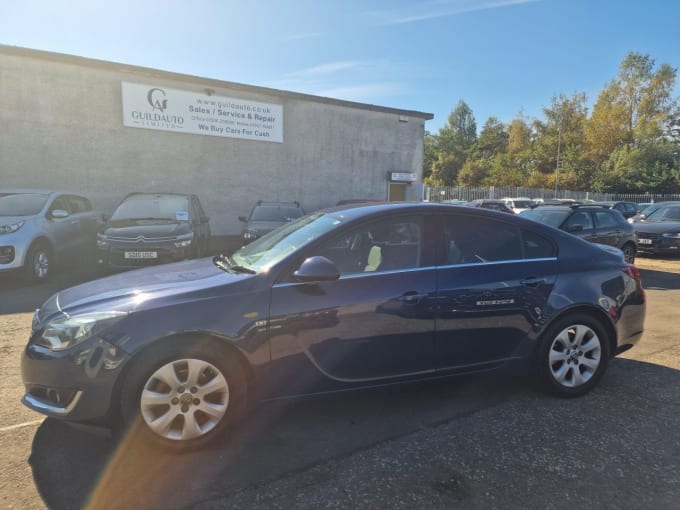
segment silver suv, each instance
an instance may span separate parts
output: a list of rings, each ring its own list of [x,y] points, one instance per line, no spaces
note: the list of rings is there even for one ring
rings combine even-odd
[[[0,190],[0,272],[15,270],[23,270],[28,280],[37,282],[47,280],[57,260],[93,252],[95,245],[97,232],[104,222],[102,213],[93,210],[91,203],[87,198],[73,193],[50,190],[25,189],[23,190]]]

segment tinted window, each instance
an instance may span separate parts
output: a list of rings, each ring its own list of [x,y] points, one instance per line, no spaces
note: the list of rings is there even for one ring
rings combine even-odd
[[[44,206],[48,198],[48,194],[24,193],[7,193],[5,194],[0,194],[0,216],[28,216],[38,214]]]
[[[484,218],[475,218],[464,216],[450,216],[445,219],[444,233],[446,264],[453,264],[486,263],[484,262],[515,260],[522,259],[522,240],[518,228],[513,225],[500,221]]]
[[[594,211],[597,226],[603,228],[610,228],[618,226],[621,223],[617,219],[615,214],[609,211],[604,210],[600,211]]]
[[[417,217],[400,217],[386,219],[362,225],[327,242],[314,251],[313,255],[322,255],[333,261],[342,275],[379,271],[401,270],[419,267],[422,235],[422,219]]]
[[[69,210],[68,201],[67,203],[66,197],[62,196],[55,198],[50,208],[50,211],[59,210],[63,210],[68,212]]]
[[[556,256],[556,251],[555,244],[549,239],[534,232],[522,229],[522,236],[523,258],[528,259],[550,258]]]
[[[581,225],[584,230],[593,229],[593,221],[591,216],[588,211],[576,211],[572,216],[567,219],[562,228],[566,230],[570,229],[577,225]]]
[[[661,206],[648,216],[647,220],[674,220],[672,221],[680,220],[680,206]]]

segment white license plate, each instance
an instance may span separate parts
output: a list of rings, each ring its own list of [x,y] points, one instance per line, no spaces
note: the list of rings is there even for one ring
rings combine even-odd
[[[653,243],[651,239],[639,239],[638,242],[639,244],[643,244],[650,245]]]
[[[124,252],[124,259],[158,259],[158,253],[154,251],[128,251]]]

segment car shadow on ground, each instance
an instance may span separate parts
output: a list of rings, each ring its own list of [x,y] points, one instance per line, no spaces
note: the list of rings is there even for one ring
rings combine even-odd
[[[612,453],[606,454],[618,463],[628,455],[614,429],[625,423],[625,434],[646,434],[638,429],[654,426],[655,419],[670,431],[680,429],[680,417],[669,423],[668,416],[654,417],[655,409],[665,409],[680,398],[680,371],[634,360],[616,359],[598,388],[584,398],[563,400],[546,396],[521,379],[471,377],[447,382],[426,383],[290,403],[265,403],[249,415],[227,442],[199,451],[172,454],[151,447],[132,435],[116,445],[113,440],[48,418],[36,432],[29,461],[38,491],[49,508],[104,508],[177,509],[216,503],[228,498],[247,498],[270,485],[304,473],[309,484],[331,483],[336,475],[333,465],[349,457],[424,432],[433,431],[432,437],[441,437],[442,445],[428,445],[434,449],[464,448],[465,437],[453,442],[445,437],[449,428],[462,431],[471,425],[483,443],[484,429],[503,431],[503,446],[520,456],[536,449],[562,456],[562,445],[580,442],[585,429],[591,443]],[[587,447],[572,452],[584,466],[592,463],[592,450]],[[451,455],[462,465],[482,461],[478,458],[458,458],[460,452]],[[247,506],[269,507],[266,501],[251,500]],[[529,416],[531,431],[516,416]],[[660,451],[655,460],[663,469],[664,454]],[[550,476],[538,468],[532,477]],[[560,430],[560,441],[555,441],[555,427]],[[482,419],[481,426],[466,422]],[[545,443],[534,444],[542,436]],[[641,460],[639,470],[646,469]],[[629,482],[612,480],[612,484]]]
[[[642,284],[645,289],[650,290],[676,290],[680,289],[680,274],[655,270],[640,269],[639,271],[642,279]]]

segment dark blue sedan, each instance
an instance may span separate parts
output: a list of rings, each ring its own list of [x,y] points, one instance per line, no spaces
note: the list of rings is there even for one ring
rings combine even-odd
[[[136,422],[141,433],[164,444],[179,447],[200,445],[222,435],[250,401],[353,389],[509,367],[535,374],[547,390],[564,397],[583,395],[597,384],[612,357],[635,344],[642,336],[646,299],[637,270],[616,250],[592,244],[555,229],[519,217],[476,208],[431,204],[361,204],[307,215],[268,234],[233,254],[132,271],[73,287],[54,295],[36,312],[29,342],[23,356],[24,404],[44,414],[76,421],[118,423],[124,428]]]

